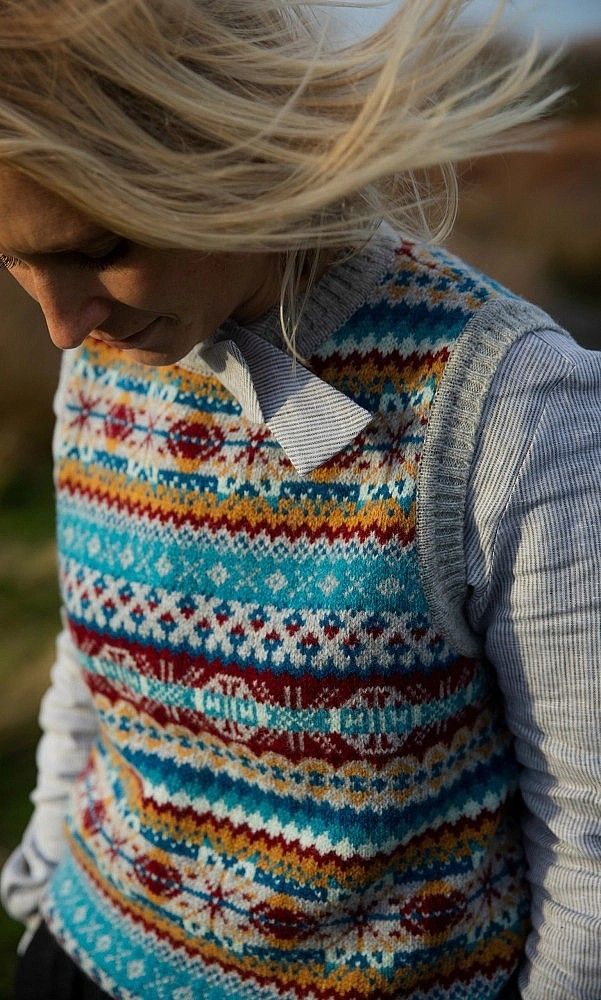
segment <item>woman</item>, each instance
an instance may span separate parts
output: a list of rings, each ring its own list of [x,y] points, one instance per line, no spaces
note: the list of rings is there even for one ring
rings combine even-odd
[[[0,23],[0,249],[11,274],[41,305],[53,343],[66,351],[56,402],[55,458],[63,629],[43,710],[35,812],[1,879],[4,904],[25,925],[17,997],[441,998],[557,1000],[601,997],[599,563],[600,362],[538,309],[433,245],[450,230],[456,198],[453,162],[524,141],[507,130],[543,115],[559,96],[539,92],[550,64],[538,64],[534,48],[505,62],[489,55],[496,22],[468,34],[457,26],[461,0],[408,0],[374,36],[339,51],[320,27],[311,5],[272,0],[5,0]]]

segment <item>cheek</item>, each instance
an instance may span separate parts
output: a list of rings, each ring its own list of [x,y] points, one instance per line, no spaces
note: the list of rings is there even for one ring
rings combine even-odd
[[[165,300],[165,287],[160,274],[156,274],[150,269],[135,269],[108,270],[98,274],[98,285],[101,290],[100,294],[131,308],[149,311],[162,311],[158,305]]]
[[[130,307],[148,311],[154,311],[177,317],[188,313],[191,305],[198,296],[198,280],[190,267],[162,266],[158,264],[128,271],[108,272],[100,275],[103,287],[110,297]]]
[[[31,273],[19,267],[9,269],[10,276],[25,290],[25,292],[29,295],[36,301],[38,301],[38,299]]]

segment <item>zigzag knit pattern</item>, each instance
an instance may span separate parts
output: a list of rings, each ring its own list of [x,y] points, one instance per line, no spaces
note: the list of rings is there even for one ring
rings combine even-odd
[[[325,339],[309,360],[313,371],[376,415],[348,447],[302,478],[266,428],[243,419],[239,404],[215,377],[174,367],[154,369],[128,362],[127,354],[90,341],[80,349],[67,379],[55,443],[62,592],[73,639],[101,721],[101,734],[77,786],[69,829],[69,849],[51,884],[44,912],[52,931],[87,974],[114,997],[171,1000],[358,1000],[403,997],[419,1000],[494,1000],[520,959],[528,929],[529,900],[516,806],[517,769],[489,665],[457,655],[432,625],[420,575],[415,542],[416,486],[431,404],[456,340],[475,311],[505,291],[447,254],[399,243],[393,265],[348,322]]]

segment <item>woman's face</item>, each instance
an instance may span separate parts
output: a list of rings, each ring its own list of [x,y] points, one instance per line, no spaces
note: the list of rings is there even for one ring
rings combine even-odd
[[[258,318],[278,301],[276,254],[213,254],[202,256],[190,251],[152,249],[126,240],[88,220],[83,214],[20,173],[4,165],[0,167],[0,252],[13,277],[41,306],[53,344],[64,350],[78,346],[87,336],[114,344],[133,360],[152,365],[164,365],[178,362],[198,343],[208,338],[228,316],[244,324]]]

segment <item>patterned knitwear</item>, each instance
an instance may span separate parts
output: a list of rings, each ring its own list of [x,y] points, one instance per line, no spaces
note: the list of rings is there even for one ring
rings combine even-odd
[[[228,388],[228,362],[214,363],[235,327],[228,320],[211,347],[175,366],[154,369],[128,361],[127,353],[90,340],[71,355],[62,377],[55,446],[61,588],[70,634],[100,719],[100,734],[74,792],[66,853],[53,878],[42,910],[52,931],[86,973],[114,997],[186,1000],[329,1000],[406,997],[416,1000],[494,1000],[520,960],[529,926],[529,897],[518,816],[517,767],[492,668],[475,648],[466,654],[431,614],[431,595],[437,584],[420,557],[419,532],[431,530],[425,509],[416,515],[420,472],[432,407],[456,347],[492,303],[511,308],[512,294],[444,252],[389,238],[378,252],[364,248],[339,315],[301,341],[302,363],[290,368],[290,385],[310,371],[314,385],[350,401],[349,431],[314,468],[301,454],[295,466],[275,435],[277,423],[286,438],[286,403],[268,415],[261,406],[261,376],[255,377],[255,417]],[[321,438],[320,410],[305,407],[304,418]]]

